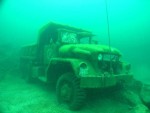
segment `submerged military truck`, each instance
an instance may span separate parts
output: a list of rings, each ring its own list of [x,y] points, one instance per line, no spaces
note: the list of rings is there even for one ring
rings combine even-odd
[[[121,61],[121,53],[117,49],[110,47],[106,45],[100,45],[95,41],[93,39],[94,35],[89,31],[84,30],[69,26],[53,23],[49,23],[43,27],[40,31],[37,43],[32,45],[26,46],[21,48],[20,67],[22,72],[25,79],[30,82],[35,79],[38,79],[47,83],[51,86],[56,87],[56,91],[58,102],[68,105],[69,109],[74,110],[80,109],[84,104],[86,98],[86,94],[88,89],[97,89],[106,88],[114,86],[118,83],[123,81],[127,81],[133,77],[130,73],[130,64],[125,62]]]

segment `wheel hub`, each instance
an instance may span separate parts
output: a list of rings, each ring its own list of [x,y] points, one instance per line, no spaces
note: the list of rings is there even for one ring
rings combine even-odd
[[[69,101],[71,98],[72,91],[70,86],[68,85],[70,84],[65,83],[67,84],[65,84],[61,87],[60,94],[64,102],[65,101]]]

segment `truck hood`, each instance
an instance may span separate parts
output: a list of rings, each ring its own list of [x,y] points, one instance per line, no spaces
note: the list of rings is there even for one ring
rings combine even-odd
[[[103,45],[87,44],[68,44],[70,45],[65,45],[61,46],[59,50],[59,54],[64,57],[73,57],[78,56],[82,56],[86,57],[84,56],[89,56],[100,53],[110,53],[110,50],[109,46]],[[111,54],[121,55],[119,51],[116,49],[111,47]]]

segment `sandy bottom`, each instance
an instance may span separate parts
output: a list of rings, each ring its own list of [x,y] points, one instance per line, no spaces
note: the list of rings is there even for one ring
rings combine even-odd
[[[130,109],[128,105],[121,103],[117,101],[113,98],[113,96],[106,98],[108,97],[102,97],[98,96],[95,98],[87,97],[89,98],[84,108],[79,111],[71,111],[66,108],[66,106],[58,104],[56,99],[55,92],[55,91],[46,87],[45,88],[45,84],[39,83],[30,84],[25,82],[25,81],[18,76],[12,75],[6,75],[4,79],[0,81],[0,113],[127,113],[129,109]]]

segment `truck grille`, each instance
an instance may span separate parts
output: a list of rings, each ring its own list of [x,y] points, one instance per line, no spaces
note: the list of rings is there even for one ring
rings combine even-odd
[[[111,61],[113,62],[107,61],[99,61],[98,63],[98,67],[102,72],[106,72],[116,74],[120,74],[120,73],[122,69],[121,63],[120,65],[118,62]]]

